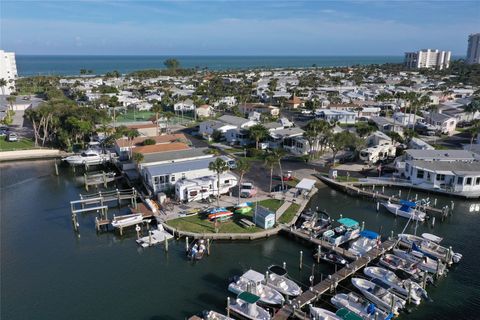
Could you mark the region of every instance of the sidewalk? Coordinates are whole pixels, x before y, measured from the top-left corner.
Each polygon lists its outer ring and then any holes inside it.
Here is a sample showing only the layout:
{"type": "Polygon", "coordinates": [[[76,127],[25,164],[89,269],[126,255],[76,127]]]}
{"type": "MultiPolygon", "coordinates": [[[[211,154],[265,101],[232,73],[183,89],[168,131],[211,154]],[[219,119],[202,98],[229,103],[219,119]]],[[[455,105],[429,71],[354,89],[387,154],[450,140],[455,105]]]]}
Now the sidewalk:
{"type": "Polygon", "coordinates": [[[5,161],[20,160],[24,160],[43,159],[58,158],[64,155],[60,150],[56,149],[32,149],[28,150],[6,151],[0,152],[0,162],[5,161]]]}

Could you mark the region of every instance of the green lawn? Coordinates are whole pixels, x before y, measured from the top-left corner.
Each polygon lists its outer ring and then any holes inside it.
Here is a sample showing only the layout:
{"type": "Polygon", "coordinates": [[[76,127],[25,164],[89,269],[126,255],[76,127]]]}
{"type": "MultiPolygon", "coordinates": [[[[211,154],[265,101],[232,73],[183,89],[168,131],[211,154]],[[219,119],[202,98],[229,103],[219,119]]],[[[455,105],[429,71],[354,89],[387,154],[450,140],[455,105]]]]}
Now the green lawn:
{"type": "MultiPolygon", "coordinates": [[[[117,122],[122,122],[145,121],[150,121],[155,118],[155,113],[148,111],[137,111],[133,112],[133,110],[129,110],[126,112],[122,112],[117,115],[117,122]]],[[[192,117],[184,115],[183,119],[179,116],[174,117],[169,120],[169,124],[184,123],[190,122],[195,120],[192,117]]]]}
{"type": "Polygon", "coordinates": [[[279,223],[289,223],[294,217],[298,211],[300,207],[300,205],[295,203],[292,203],[288,209],[287,207],[287,209],[278,220],[279,223]]]}
{"type": "Polygon", "coordinates": [[[32,140],[26,139],[19,139],[19,141],[13,142],[9,142],[5,140],[5,137],[0,137],[0,151],[11,151],[20,150],[33,149],[34,147],[34,143],[32,140]]]}
{"type": "MultiPolygon", "coordinates": [[[[179,218],[173,220],[167,221],[167,224],[179,230],[198,233],[216,233],[215,226],[218,233],[249,233],[263,231],[265,230],[258,227],[253,227],[247,228],[242,226],[239,221],[244,218],[253,222],[253,210],[246,214],[239,214],[235,213],[232,219],[222,222],[218,222],[216,226],[214,222],[208,220],[207,216],[203,214],[179,218]]],[[[283,203],[283,201],[274,199],[268,199],[257,202],[262,206],[268,208],[273,211],[276,211],[283,203]]]]}
{"type": "Polygon", "coordinates": [[[348,177],[347,179],[347,176],[337,176],[336,181],[341,182],[358,182],[358,178],[354,177],[348,177]]]}

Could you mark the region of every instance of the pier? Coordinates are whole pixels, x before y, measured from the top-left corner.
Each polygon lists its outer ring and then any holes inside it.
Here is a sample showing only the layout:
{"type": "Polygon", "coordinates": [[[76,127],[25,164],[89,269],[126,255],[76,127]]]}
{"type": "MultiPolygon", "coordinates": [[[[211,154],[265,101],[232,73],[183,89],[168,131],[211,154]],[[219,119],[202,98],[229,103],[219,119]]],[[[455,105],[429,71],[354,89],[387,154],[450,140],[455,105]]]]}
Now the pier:
{"type": "Polygon", "coordinates": [[[107,188],[109,182],[112,182],[122,178],[121,177],[117,177],[116,178],[115,173],[111,172],[99,171],[101,172],[88,173],[84,173],[84,183],[86,191],[90,190],[89,189],[89,186],[93,186],[97,187],[98,185],[103,184],[104,187],[107,188]]]}
{"type": "Polygon", "coordinates": [[[97,193],[84,195],[80,194],[80,200],[77,200],[76,203],[82,204],[82,207],[86,205],[98,203],[106,203],[116,201],[118,206],[120,206],[122,200],[130,200],[132,206],[136,208],[137,206],[137,199],[139,196],[139,194],[135,188],[127,189],[120,190],[118,189],[106,191],[100,191],[97,193]]]}
{"type": "MultiPolygon", "coordinates": [[[[335,189],[339,190],[348,194],[352,196],[360,196],[370,198],[377,202],[384,201],[389,201],[393,203],[400,203],[401,190],[398,197],[391,195],[386,195],[380,192],[382,187],[389,186],[395,186],[408,188],[413,186],[402,184],[403,185],[391,184],[385,183],[377,185],[370,183],[367,184],[372,188],[361,188],[363,182],[339,182],[329,178],[322,175],[316,175],[317,179],[318,178],[327,185],[335,189]],[[376,187],[380,188],[380,190],[375,190],[376,187]]],[[[441,209],[425,205],[420,207],[425,210],[426,213],[442,218],[442,220],[446,218],[449,212],[449,208],[445,207],[441,209]]]]}
{"type": "Polygon", "coordinates": [[[367,252],[364,256],[360,257],[354,261],[322,281],[311,287],[293,300],[290,305],[285,306],[276,313],[273,319],[280,320],[288,319],[292,315],[296,314],[299,309],[319,299],[321,295],[328,291],[333,292],[340,282],[351,276],[364,267],[369,263],[394,247],[397,242],[393,239],[389,239],[381,244],[380,246],[367,252]]]}

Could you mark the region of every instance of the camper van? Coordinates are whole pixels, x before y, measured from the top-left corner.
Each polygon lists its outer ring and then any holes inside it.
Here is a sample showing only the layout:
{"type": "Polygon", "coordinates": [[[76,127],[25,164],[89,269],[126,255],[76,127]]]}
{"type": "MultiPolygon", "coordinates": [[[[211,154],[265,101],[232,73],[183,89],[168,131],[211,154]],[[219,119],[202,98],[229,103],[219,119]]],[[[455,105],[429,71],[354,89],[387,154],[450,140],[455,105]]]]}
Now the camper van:
{"type": "Polygon", "coordinates": [[[360,151],[360,159],[366,163],[371,164],[375,164],[380,161],[382,161],[395,157],[396,153],[396,147],[389,143],[386,143],[372,147],[367,148],[360,151]]]}
{"type": "MultiPolygon", "coordinates": [[[[217,181],[217,175],[193,179],[178,180],[175,185],[175,192],[176,198],[180,201],[185,202],[198,201],[209,198],[211,196],[218,196],[217,181]]],[[[237,177],[229,173],[220,174],[220,194],[225,194],[229,192],[231,188],[237,185],[238,181],[237,177]]]]}

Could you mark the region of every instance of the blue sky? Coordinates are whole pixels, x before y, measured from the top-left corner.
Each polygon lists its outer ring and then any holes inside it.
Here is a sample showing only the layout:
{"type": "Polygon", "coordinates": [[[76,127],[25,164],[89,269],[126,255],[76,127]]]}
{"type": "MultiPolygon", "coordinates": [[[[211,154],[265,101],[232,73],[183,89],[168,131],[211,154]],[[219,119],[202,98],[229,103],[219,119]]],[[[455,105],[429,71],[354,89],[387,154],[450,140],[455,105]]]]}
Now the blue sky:
{"type": "Polygon", "coordinates": [[[454,55],[465,55],[468,34],[480,31],[480,1],[292,1],[230,1],[226,0],[208,1],[118,1],[114,2],[96,1],[15,1],[1,0],[0,5],[0,48],[22,54],[96,54],[195,55],[401,55],[406,51],[424,48],[437,48],[452,51],[454,55]]]}

